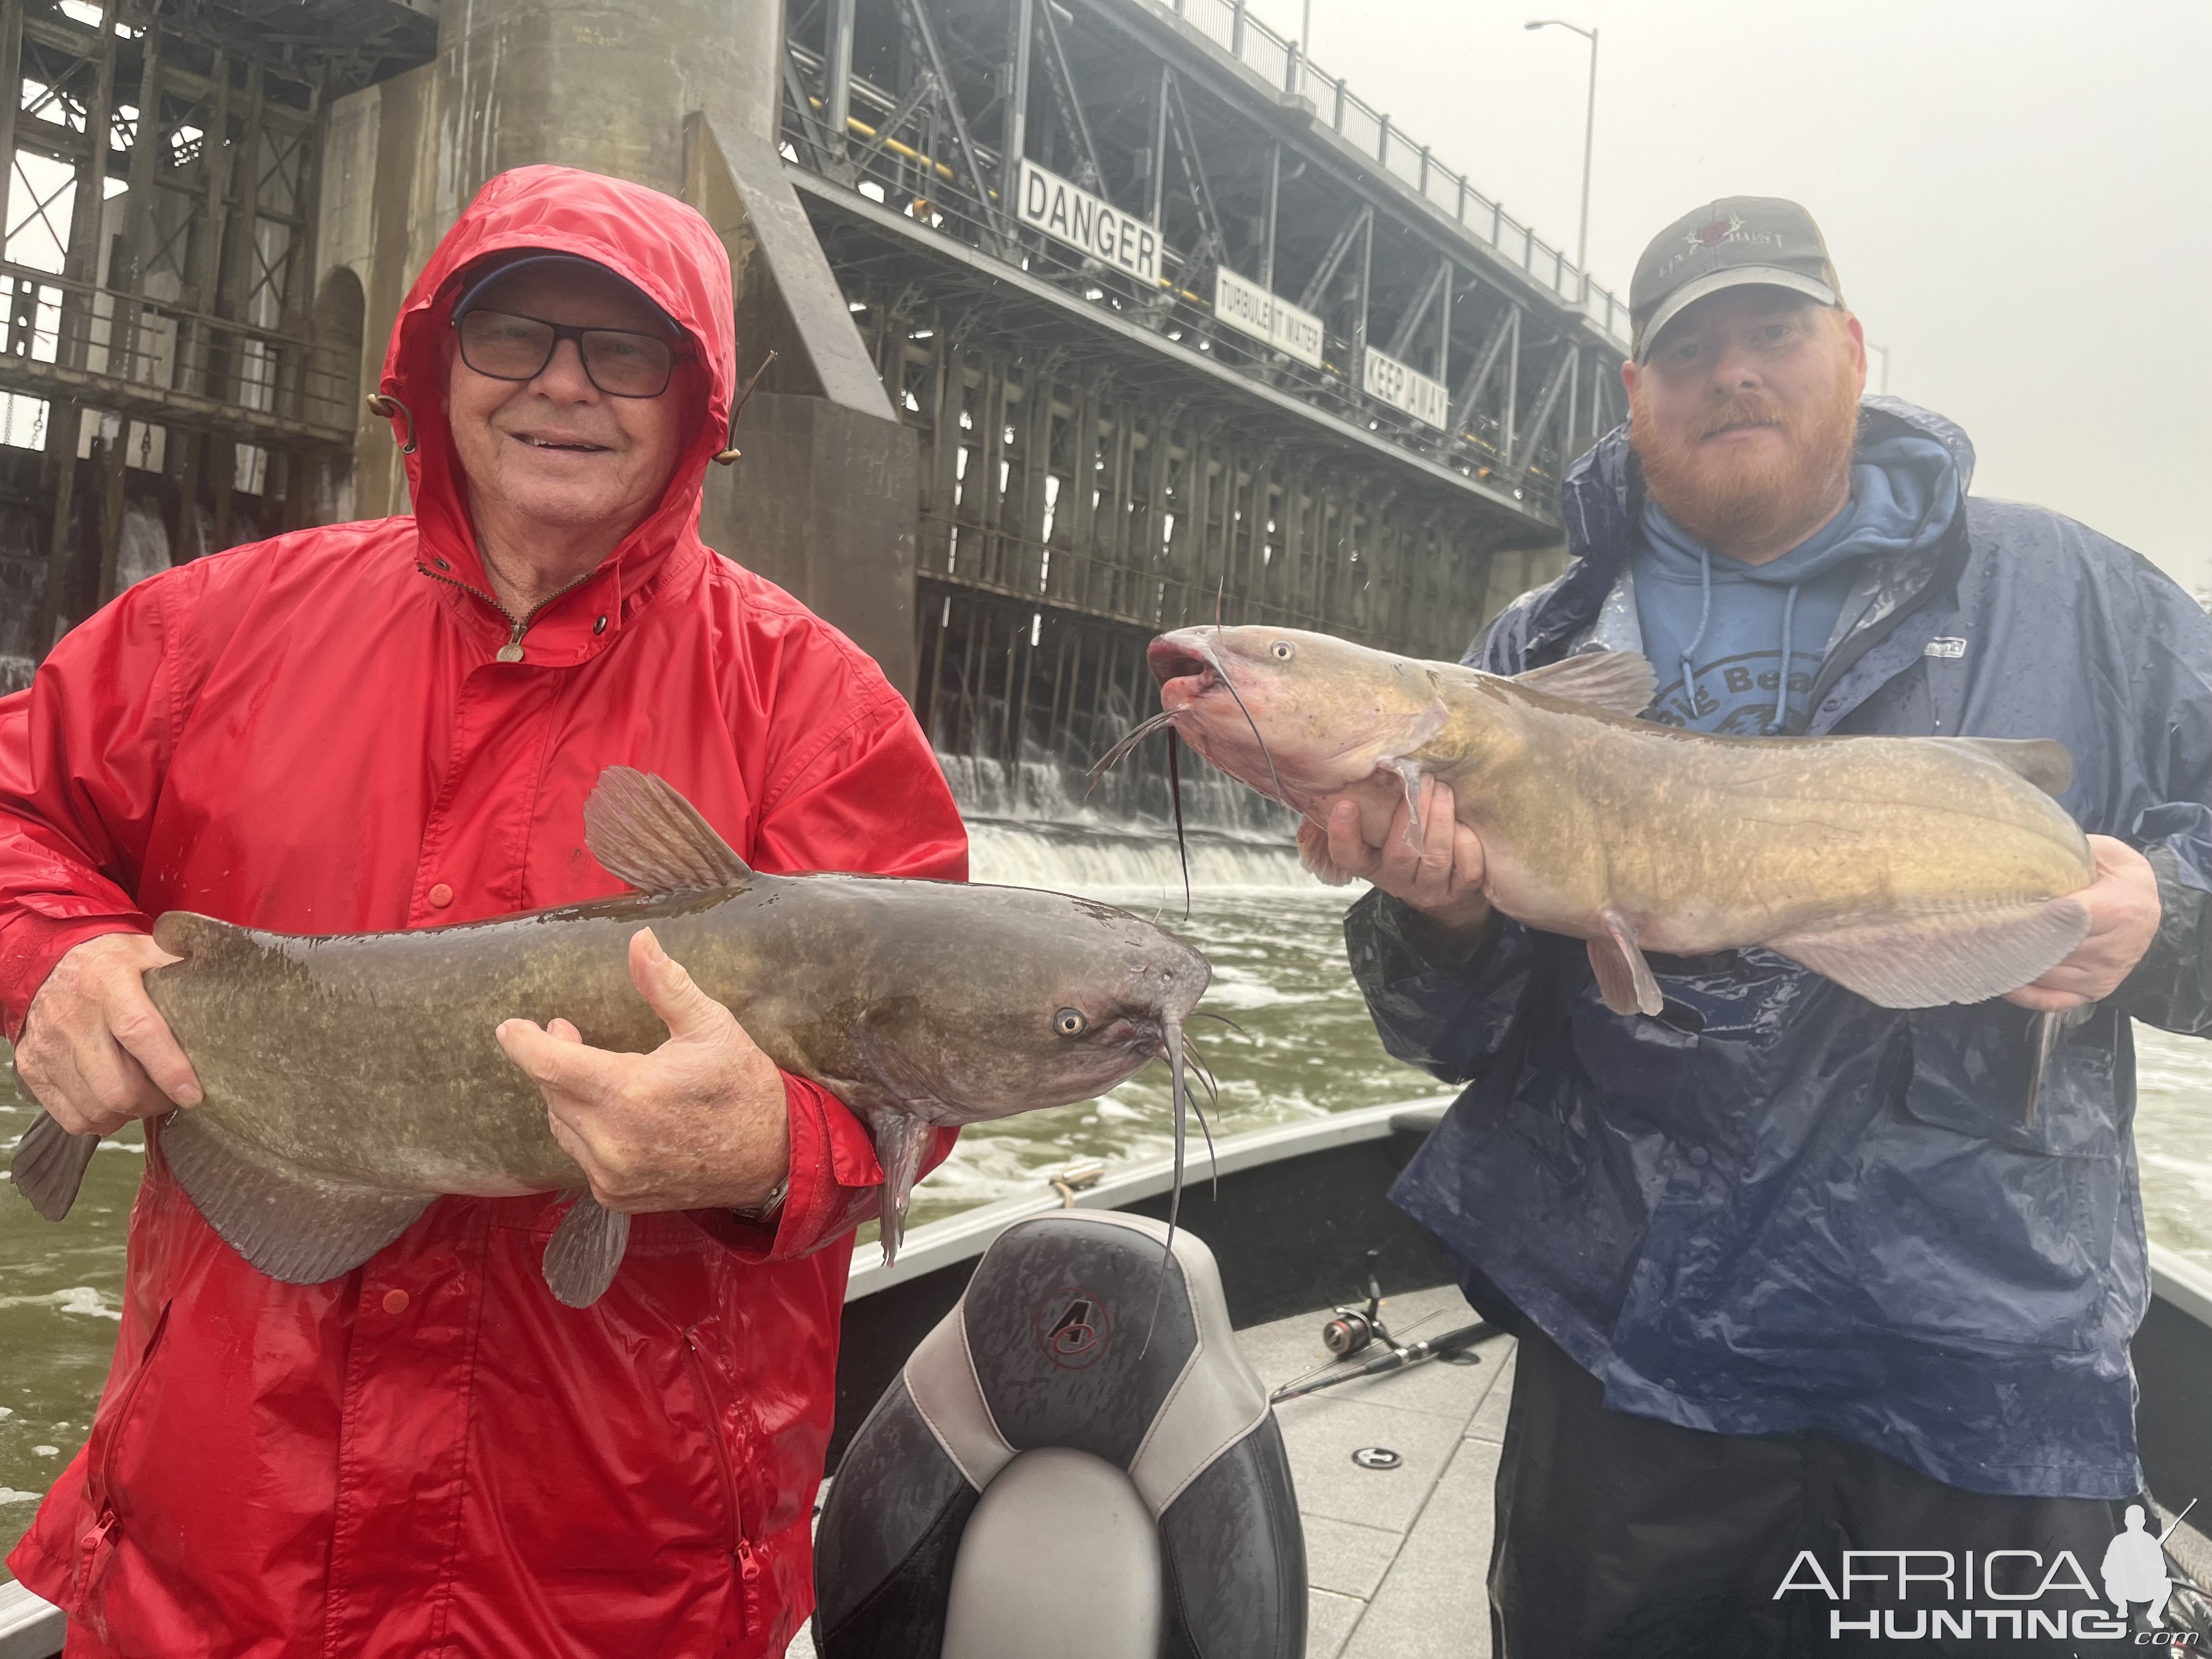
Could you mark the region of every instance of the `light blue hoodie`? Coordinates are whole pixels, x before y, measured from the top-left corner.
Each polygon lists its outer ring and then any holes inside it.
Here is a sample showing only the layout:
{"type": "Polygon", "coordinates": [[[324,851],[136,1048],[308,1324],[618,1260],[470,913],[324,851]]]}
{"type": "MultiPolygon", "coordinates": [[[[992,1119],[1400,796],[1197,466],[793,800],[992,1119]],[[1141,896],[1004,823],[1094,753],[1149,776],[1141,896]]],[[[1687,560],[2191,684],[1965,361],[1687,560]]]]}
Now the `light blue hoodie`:
{"type": "Polygon", "coordinates": [[[1861,559],[1872,553],[1905,548],[1934,549],[1951,524],[1960,495],[1956,467],[1947,448],[1930,436],[1898,434],[1864,446],[1853,458],[1850,500],[1829,524],[1781,557],[1756,567],[1709,550],[1646,498],[1630,564],[1644,645],[1662,684],[1650,717],[1693,729],[1738,736],[1802,731],[1812,690],[1861,559]],[[1778,672],[1786,655],[1790,670],[1785,696],[1778,672]]]}

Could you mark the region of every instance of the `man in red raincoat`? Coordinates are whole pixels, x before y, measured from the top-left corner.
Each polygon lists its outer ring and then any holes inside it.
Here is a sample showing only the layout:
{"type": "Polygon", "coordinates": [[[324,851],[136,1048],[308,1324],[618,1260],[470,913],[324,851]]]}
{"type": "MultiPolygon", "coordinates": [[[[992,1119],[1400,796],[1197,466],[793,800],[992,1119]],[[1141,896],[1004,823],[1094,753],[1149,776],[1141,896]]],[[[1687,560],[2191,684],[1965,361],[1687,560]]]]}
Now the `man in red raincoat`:
{"type": "MultiPolygon", "coordinates": [[[[726,441],[735,356],[728,263],[703,219],[655,191],[568,169],[532,167],[495,179],[445,239],[401,311],[381,382],[408,453],[415,516],[306,531],[197,561],[140,584],[59,643],[28,691],[0,702],[0,1012],[25,1079],[66,1129],[106,1129],[195,1101],[197,1080],[142,991],[152,917],[174,908],[294,933],[409,929],[583,900],[621,890],[582,846],[581,805],[602,767],[620,762],[662,775],[757,867],[963,877],[965,836],[925,738],[872,662],[794,600],[705,549],[696,532],[703,468],[726,441]]],[[[155,1128],[133,1216],[118,1355],[88,1443],[51,1492],[9,1565],[71,1613],[70,1654],[427,1656],[777,1654],[811,1607],[809,1518],[832,1418],[833,1370],[853,1225],[872,1211],[879,1173],[866,1130],[818,1086],[781,1073],[656,946],[637,941],[631,969],[672,1035],[653,1055],[617,1057],[580,1046],[571,1028],[509,1022],[497,1039],[545,1091],[555,1128],[605,1201],[636,1215],[611,1291],[580,1312],[549,1295],[538,1264],[562,1200],[442,1198],[397,1242],[342,1279],[301,1288],[264,1278],[220,1241],[165,1170],[155,1128]]]]}

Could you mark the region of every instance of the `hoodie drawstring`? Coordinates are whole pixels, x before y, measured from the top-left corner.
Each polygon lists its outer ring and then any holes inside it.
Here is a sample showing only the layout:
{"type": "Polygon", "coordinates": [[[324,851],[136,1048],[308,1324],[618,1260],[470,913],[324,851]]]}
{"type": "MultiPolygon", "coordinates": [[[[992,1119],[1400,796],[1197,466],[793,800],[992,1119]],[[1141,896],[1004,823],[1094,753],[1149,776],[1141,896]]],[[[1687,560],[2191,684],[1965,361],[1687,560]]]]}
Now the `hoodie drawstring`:
{"type": "MultiPolygon", "coordinates": [[[[1690,715],[1694,719],[1698,708],[1692,659],[1710,625],[1712,596],[1711,550],[1700,545],[1699,550],[1702,593],[1700,618],[1696,632],[1680,653],[1680,663],[1685,701],[1690,715]]],[[[1779,735],[1787,731],[1790,666],[1793,646],[1794,607],[1802,583],[1793,583],[1786,592],[1782,623],[1777,698],[1767,726],[1767,735],[1779,735]]]]}
{"type": "Polygon", "coordinates": [[[1783,615],[1777,697],[1769,726],[1769,735],[1780,735],[1787,732],[1790,664],[1792,659],[1793,611],[1802,583],[1793,583],[1787,591],[1783,615]]]}
{"type": "Polygon", "coordinates": [[[1683,689],[1689,717],[1694,720],[1698,712],[1698,699],[1692,659],[1709,627],[1711,606],[1711,556],[1710,550],[1699,545],[1702,586],[1702,603],[1699,623],[1695,634],[1681,652],[1680,659],[1683,689]]]}

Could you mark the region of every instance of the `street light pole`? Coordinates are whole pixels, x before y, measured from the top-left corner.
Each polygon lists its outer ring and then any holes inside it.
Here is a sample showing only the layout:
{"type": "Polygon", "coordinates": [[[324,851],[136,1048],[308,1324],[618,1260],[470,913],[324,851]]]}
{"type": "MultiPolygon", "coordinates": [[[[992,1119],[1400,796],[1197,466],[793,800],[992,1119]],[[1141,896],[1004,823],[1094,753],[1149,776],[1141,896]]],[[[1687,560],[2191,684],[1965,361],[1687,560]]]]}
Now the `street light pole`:
{"type": "Polygon", "coordinates": [[[1299,40],[1298,93],[1303,94],[1310,64],[1310,54],[1312,0],[1304,0],[1299,40]]]}
{"type": "Polygon", "coordinates": [[[1585,38],[1589,43],[1589,72],[1586,99],[1585,146],[1577,264],[1582,274],[1585,295],[1588,288],[1587,249],[1599,32],[1595,28],[1585,28],[1558,18],[1531,21],[1523,26],[1531,32],[1547,27],[1561,27],[1585,38]]]}

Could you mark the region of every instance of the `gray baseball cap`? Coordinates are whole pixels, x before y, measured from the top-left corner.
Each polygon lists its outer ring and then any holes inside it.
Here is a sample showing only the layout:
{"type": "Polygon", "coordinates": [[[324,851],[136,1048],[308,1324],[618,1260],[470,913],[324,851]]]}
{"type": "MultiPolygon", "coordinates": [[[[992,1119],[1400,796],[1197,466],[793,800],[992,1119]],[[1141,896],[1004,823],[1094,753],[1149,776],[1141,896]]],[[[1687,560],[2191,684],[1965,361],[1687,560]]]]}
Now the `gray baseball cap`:
{"type": "Polygon", "coordinates": [[[1644,362],[1658,334],[1680,312],[1699,299],[1729,287],[1753,284],[1785,288],[1829,307],[1843,304],[1839,283],[1820,228],[1802,205],[1781,198],[1741,197],[1716,200],[1686,215],[1652,239],[1638,262],[1630,289],[1634,361],[1644,362]]]}

